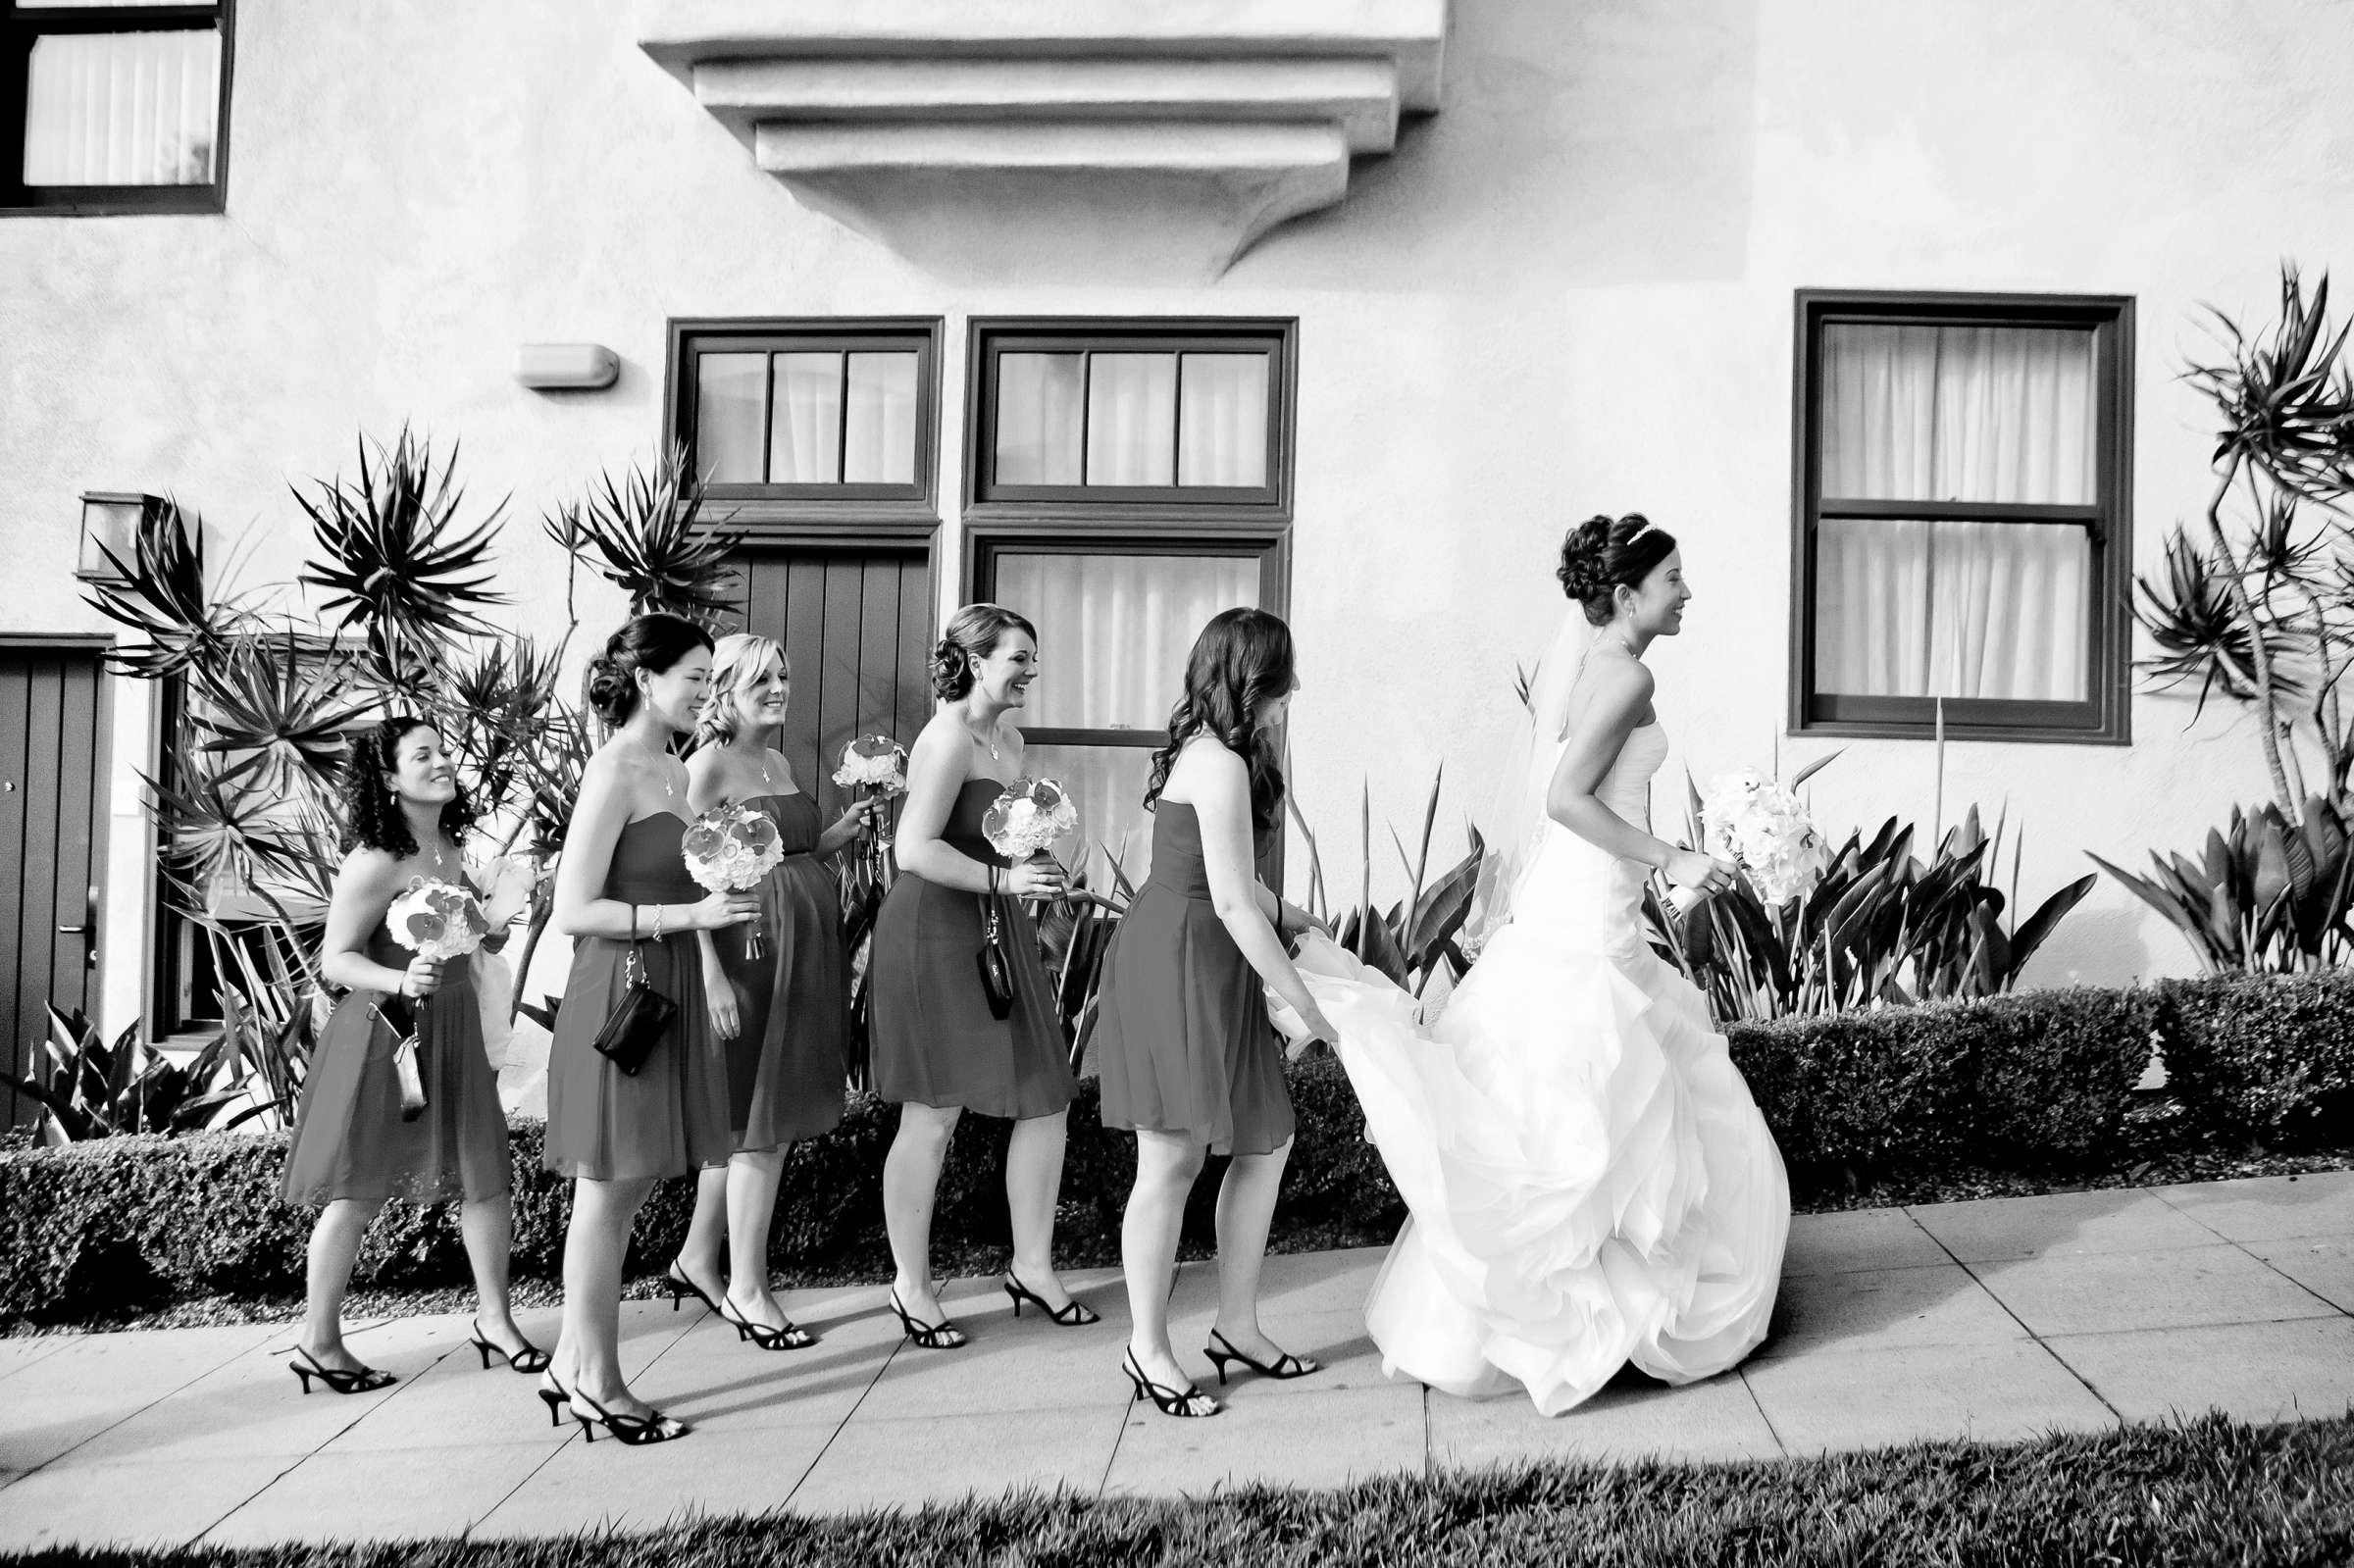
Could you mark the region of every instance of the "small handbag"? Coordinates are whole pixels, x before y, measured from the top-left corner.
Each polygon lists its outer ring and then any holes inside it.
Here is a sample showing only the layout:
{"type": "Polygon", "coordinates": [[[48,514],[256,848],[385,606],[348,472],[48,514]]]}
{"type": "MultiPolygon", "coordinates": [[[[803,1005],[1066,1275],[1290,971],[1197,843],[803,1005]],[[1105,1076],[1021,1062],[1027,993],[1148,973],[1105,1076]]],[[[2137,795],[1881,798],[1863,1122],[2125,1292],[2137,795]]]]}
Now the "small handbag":
{"type": "Polygon", "coordinates": [[[420,1056],[421,1020],[414,1007],[405,997],[386,995],[376,1005],[376,1014],[396,1036],[391,1061],[399,1093],[399,1117],[404,1122],[413,1122],[421,1117],[429,1102],[422,1075],[420,1056]]]}
{"type": "Polygon", "coordinates": [[[677,1003],[652,987],[644,978],[637,936],[636,906],[632,904],[630,946],[624,968],[625,989],[594,1038],[593,1047],[627,1077],[640,1072],[652,1048],[678,1013],[677,1003]]]}
{"type": "Polygon", "coordinates": [[[993,901],[984,898],[985,923],[983,942],[976,956],[985,999],[995,1020],[1004,1020],[1009,1016],[1014,998],[1010,961],[1002,942],[999,915],[993,901]]]}

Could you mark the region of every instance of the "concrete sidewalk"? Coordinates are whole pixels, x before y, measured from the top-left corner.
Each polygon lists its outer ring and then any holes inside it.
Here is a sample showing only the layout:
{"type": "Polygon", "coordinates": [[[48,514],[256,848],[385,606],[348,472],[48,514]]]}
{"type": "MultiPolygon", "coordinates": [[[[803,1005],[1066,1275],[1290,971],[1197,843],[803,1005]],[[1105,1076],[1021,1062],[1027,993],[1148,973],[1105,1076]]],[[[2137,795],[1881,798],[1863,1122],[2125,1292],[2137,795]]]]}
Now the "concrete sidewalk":
{"type": "MultiPolygon", "coordinates": [[[[1216,1419],[1179,1422],[1132,1404],[1118,1368],[1125,1315],[1115,1275],[1072,1279],[1107,1321],[1081,1331],[1012,1317],[994,1281],[960,1281],[947,1297],[974,1344],[945,1354],[904,1347],[874,1288],[796,1293],[787,1310],[824,1338],[813,1349],[763,1355],[706,1313],[640,1301],[624,1306],[624,1361],[640,1394],[697,1428],[686,1441],[638,1450],[550,1428],[526,1377],[479,1369],[463,1318],[395,1319],[353,1334],[354,1352],[402,1380],[374,1395],[299,1394],[281,1355],[296,1333],[289,1324],[0,1340],[0,1549],[97,1542],[223,1544],[428,1536],[546,1536],[605,1525],[646,1529],[690,1513],[850,1510],[1041,1486],[1102,1494],[1196,1492],[1232,1481],[1317,1485],[1537,1456],[1734,1459],[1861,1447],[1919,1438],[2009,1439],[2218,1409],[2255,1423],[2344,1413],[2354,1401],[2354,1172],[1802,1217],[1795,1224],[1773,1338],[1740,1371],[1677,1391],[1626,1378],[1561,1420],[1541,1419],[1523,1398],[1469,1402],[1384,1378],[1359,1315],[1378,1250],[1269,1259],[1264,1322],[1280,1343],[1324,1358],[1327,1371],[1292,1386],[1246,1379],[1216,1419]]],[[[1215,1301],[1212,1269],[1189,1263],[1178,1280],[1177,1342],[1193,1366],[1215,1301]]],[[[534,1313],[526,1331],[552,1343],[553,1314],[534,1313]]]]}

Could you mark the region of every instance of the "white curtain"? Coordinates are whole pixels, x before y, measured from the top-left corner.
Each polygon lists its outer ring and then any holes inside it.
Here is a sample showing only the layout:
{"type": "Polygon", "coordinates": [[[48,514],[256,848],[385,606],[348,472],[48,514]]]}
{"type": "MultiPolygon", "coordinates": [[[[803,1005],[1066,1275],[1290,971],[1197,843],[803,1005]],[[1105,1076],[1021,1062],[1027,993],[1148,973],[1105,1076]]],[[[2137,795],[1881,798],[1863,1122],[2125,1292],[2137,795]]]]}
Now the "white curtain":
{"type": "Polygon", "coordinates": [[[176,185],[208,183],[213,177],[220,78],[220,37],[212,30],[40,35],[34,39],[29,56],[23,179],[26,185],[176,185]]]}
{"type": "Polygon", "coordinates": [[[1120,352],[1010,353],[999,356],[995,457],[996,480],[1006,484],[1127,486],[1261,486],[1266,481],[1270,357],[1262,353],[1120,352]]]}
{"type": "MultiPolygon", "coordinates": [[[[1842,694],[2081,700],[2088,695],[2085,661],[2090,565],[2089,535],[2073,525],[1825,519],[1817,531],[1816,690],[1842,694]]],[[[1823,329],[1821,492],[1824,498],[2087,504],[2095,498],[2096,409],[2092,335],[2077,329],[1835,325],[1823,329]]]]}
{"type": "MultiPolygon", "coordinates": [[[[1040,630],[1042,673],[1020,721],[1025,728],[1133,729],[1148,735],[1161,732],[1182,689],[1186,659],[1204,622],[1222,609],[1258,603],[1259,561],[1254,556],[1007,553],[998,556],[995,591],[998,601],[1030,617],[1040,630]]],[[[1059,747],[1071,770],[1060,778],[1074,791],[1090,845],[1100,838],[1118,849],[1131,876],[1140,875],[1151,820],[1141,807],[1144,750],[1121,747],[1059,747]]]]}
{"type": "Polygon", "coordinates": [[[807,484],[834,483],[841,480],[843,355],[837,352],[792,352],[773,355],[767,482],[807,484]]]}
{"type": "Polygon", "coordinates": [[[917,354],[900,351],[861,351],[848,354],[846,430],[844,444],[842,481],[850,483],[912,483],[915,480],[917,354]]]}
{"type": "Polygon", "coordinates": [[[762,483],[762,441],[766,401],[767,356],[760,353],[704,353],[695,359],[696,392],[695,464],[705,481],[719,483],[762,483]]]}

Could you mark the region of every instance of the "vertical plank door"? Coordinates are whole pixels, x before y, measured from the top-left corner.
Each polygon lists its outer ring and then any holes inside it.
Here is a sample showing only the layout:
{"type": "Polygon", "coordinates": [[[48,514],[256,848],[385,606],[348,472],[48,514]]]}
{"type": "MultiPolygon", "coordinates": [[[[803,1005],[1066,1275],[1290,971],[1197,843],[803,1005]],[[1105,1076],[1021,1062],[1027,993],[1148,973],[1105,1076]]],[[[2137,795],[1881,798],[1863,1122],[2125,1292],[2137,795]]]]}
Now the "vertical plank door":
{"type": "MultiPolygon", "coordinates": [[[[9,1072],[26,1077],[40,1059],[48,1003],[68,1013],[92,1006],[97,998],[97,899],[105,747],[100,661],[96,649],[81,645],[0,645],[0,863],[13,867],[0,895],[0,1057],[9,1072]]],[[[4,1087],[11,1125],[33,1121],[40,1109],[31,1099],[4,1087]]]]}

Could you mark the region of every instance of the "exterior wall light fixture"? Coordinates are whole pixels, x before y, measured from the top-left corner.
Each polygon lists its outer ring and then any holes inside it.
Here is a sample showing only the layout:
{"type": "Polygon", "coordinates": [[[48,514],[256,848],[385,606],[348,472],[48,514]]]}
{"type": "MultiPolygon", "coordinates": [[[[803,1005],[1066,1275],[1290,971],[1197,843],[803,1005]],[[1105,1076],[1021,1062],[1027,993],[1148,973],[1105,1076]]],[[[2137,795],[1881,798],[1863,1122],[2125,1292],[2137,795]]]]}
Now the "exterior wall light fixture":
{"type": "Polygon", "coordinates": [[[611,386],[619,377],[619,356],[609,347],[593,343],[542,343],[518,345],[513,356],[513,376],[524,386],[538,390],[592,390],[611,386]]]}
{"type": "Polygon", "coordinates": [[[111,551],[116,559],[128,564],[135,559],[141,523],[159,512],[164,503],[157,497],[141,493],[86,492],[81,495],[80,531],[75,575],[83,581],[121,582],[125,579],[108,561],[106,552],[111,551]]]}

